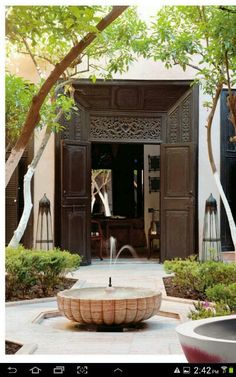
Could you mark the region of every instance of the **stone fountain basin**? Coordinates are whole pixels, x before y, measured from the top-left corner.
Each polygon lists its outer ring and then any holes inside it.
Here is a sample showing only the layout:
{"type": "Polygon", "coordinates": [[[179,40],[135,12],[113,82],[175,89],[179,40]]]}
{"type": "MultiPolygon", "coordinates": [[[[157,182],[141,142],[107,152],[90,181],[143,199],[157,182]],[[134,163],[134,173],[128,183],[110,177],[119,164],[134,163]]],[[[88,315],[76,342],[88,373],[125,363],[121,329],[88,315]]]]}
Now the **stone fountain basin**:
{"type": "Polygon", "coordinates": [[[153,290],[140,288],[126,287],[109,288],[99,287],[93,288],[85,288],[65,290],[57,294],[57,300],[59,311],[66,317],[71,320],[79,323],[103,325],[117,325],[131,323],[136,323],[147,319],[157,314],[161,304],[161,292],[157,292],[153,290]]]}
{"type": "Polygon", "coordinates": [[[191,363],[214,363],[216,362],[220,363],[235,362],[236,358],[236,315],[230,315],[228,316],[214,317],[201,320],[190,321],[180,325],[176,329],[179,339],[187,360],[191,363]]]}

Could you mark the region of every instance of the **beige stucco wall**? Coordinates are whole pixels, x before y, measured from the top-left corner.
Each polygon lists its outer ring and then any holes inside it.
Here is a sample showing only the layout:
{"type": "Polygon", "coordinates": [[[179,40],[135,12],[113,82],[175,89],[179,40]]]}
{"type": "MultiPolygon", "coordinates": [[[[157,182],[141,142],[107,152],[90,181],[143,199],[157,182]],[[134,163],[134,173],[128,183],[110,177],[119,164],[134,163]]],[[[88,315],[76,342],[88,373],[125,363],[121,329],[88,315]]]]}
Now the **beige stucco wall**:
{"type": "MultiPolygon", "coordinates": [[[[149,208],[152,208],[158,210],[160,209],[160,192],[149,192],[149,177],[160,177],[160,170],[158,171],[153,171],[149,172],[149,163],[148,156],[160,156],[160,145],[144,145],[144,216],[145,232],[147,241],[148,243],[148,231],[151,223],[152,217],[152,213],[147,212],[149,208]]],[[[159,213],[155,213],[155,219],[159,220],[159,213]]]]}
{"type": "MultiPolygon", "coordinates": [[[[207,111],[203,106],[203,102],[207,99],[200,89],[199,104],[199,171],[198,198],[199,208],[198,212],[199,228],[199,245],[201,250],[203,220],[204,214],[204,202],[211,192],[216,198],[219,204],[219,198],[210,169],[207,155],[206,136],[206,129],[205,127],[207,115],[207,111]]],[[[139,61],[133,63],[128,72],[122,75],[118,74],[114,75],[114,79],[158,80],[189,80],[193,79],[195,72],[193,69],[189,68],[184,72],[177,66],[167,70],[162,63],[155,62],[144,59],[139,59],[139,61]]],[[[37,169],[35,173],[34,196],[34,203],[35,223],[37,218],[38,202],[44,193],[46,193],[51,202],[53,214],[54,194],[54,136],[52,136],[37,169]]],[[[24,57],[16,58],[12,62],[7,62],[7,67],[10,72],[19,74],[31,81],[37,82],[37,73],[35,68],[29,60],[24,57]]],[[[214,127],[213,147],[218,168],[220,163],[220,130],[219,126],[220,122],[220,111],[218,106],[214,122],[214,127]]],[[[35,150],[36,152],[44,131],[35,131],[35,150]]],[[[150,219],[146,218],[146,227],[150,219]]],[[[149,204],[146,203],[146,208],[149,208],[149,204]]]]}
{"type": "MultiPolygon", "coordinates": [[[[205,206],[205,202],[211,193],[217,201],[218,211],[218,215],[220,215],[220,199],[219,195],[213,176],[208,158],[207,143],[207,135],[206,122],[208,114],[208,110],[204,107],[203,108],[203,103],[210,100],[208,96],[204,95],[200,90],[199,101],[199,154],[198,152],[199,159],[199,165],[198,172],[199,170],[198,191],[198,208],[199,230],[199,252],[201,253],[202,242],[203,226],[205,206]]],[[[213,122],[212,131],[213,153],[218,171],[220,171],[220,105],[218,104],[215,114],[213,122]]]]}

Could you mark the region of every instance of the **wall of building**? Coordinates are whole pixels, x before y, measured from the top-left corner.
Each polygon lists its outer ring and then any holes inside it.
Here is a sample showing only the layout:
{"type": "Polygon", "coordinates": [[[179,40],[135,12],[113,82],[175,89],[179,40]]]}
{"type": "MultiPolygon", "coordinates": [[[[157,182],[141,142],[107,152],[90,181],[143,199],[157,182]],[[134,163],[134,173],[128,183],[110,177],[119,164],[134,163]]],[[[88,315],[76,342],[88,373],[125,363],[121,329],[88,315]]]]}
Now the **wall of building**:
{"type": "MultiPolygon", "coordinates": [[[[199,231],[199,251],[201,254],[202,243],[203,227],[205,206],[205,202],[211,193],[217,201],[218,209],[218,215],[220,215],[220,199],[219,195],[213,176],[208,158],[207,143],[207,131],[206,127],[207,119],[209,111],[203,106],[204,102],[210,100],[209,96],[204,95],[200,89],[199,102],[199,150],[198,157],[199,155],[198,177],[198,209],[199,231]]],[[[220,173],[220,106],[218,102],[212,127],[212,134],[213,154],[215,159],[216,167],[220,173]]]]}
{"type": "MultiPolygon", "coordinates": [[[[153,213],[149,212],[149,208],[152,208],[156,210],[160,210],[160,192],[149,192],[149,177],[160,177],[160,170],[158,171],[149,171],[149,160],[148,156],[160,156],[160,145],[144,145],[144,219],[146,239],[147,239],[147,245],[148,243],[148,230],[149,230],[152,219],[152,214],[153,213]]],[[[155,220],[159,220],[159,212],[154,212],[155,220]]]]}

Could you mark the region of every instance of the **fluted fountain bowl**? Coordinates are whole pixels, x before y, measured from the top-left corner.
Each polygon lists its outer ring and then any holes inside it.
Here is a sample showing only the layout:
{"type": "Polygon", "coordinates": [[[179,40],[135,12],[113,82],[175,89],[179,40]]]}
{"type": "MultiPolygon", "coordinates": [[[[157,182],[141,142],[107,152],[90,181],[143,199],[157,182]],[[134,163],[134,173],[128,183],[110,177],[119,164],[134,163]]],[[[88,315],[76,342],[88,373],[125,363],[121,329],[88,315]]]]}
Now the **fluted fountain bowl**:
{"type": "Polygon", "coordinates": [[[112,288],[114,287],[95,287],[93,288],[85,288],[65,290],[58,293],[57,296],[57,301],[59,310],[64,316],[73,321],[83,324],[110,325],[116,325],[141,322],[157,314],[161,304],[161,293],[153,290],[140,288],[122,287],[112,288]]]}

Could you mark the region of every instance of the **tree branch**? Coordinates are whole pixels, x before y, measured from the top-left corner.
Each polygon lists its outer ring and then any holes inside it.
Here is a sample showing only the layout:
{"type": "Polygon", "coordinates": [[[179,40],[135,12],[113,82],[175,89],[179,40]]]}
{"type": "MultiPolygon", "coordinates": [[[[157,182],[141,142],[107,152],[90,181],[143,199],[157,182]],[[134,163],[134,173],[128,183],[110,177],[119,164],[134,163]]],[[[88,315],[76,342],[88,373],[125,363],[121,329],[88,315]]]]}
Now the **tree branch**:
{"type": "Polygon", "coordinates": [[[22,35],[21,37],[23,42],[26,48],[26,49],[32,60],[34,65],[35,65],[37,73],[38,73],[40,79],[43,78],[42,72],[35,59],[35,57],[33,53],[32,53],[27,41],[22,35]]]}
{"type": "Polygon", "coordinates": [[[216,91],[215,96],[214,96],[211,110],[207,120],[207,142],[209,159],[213,173],[213,174],[217,171],[213,155],[212,147],[212,143],[211,132],[213,119],[218,101],[223,85],[223,83],[219,83],[216,89],[216,91]]]}
{"type": "Polygon", "coordinates": [[[231,7],[230,9],[225,6],[219,6],[219,9],[223,11],[225,11],[231,13],[236,13],[236,10],[233,10],[231,7]]]}
{"type": "MultiPolygon", "coordinates": [[[[72,47],[66,56],[57,64],[41,87],[37,95],[33,97],[32,103],[28,113],[20,135],[6,163],[6,176],[5,185],[7,185],[28,143],[30,137],[34,129],[40,120],[40,110],[48,94],[63,73],[84,49],[90,45],[95,40],[97,33],[93,32],[89,32],[76,46],[72,47]]],[[[97,30],[101,32],[125,11],[129,7],[125,6],[113,6],[111,12],[100,21],[96,26],[97,30]]]]}

